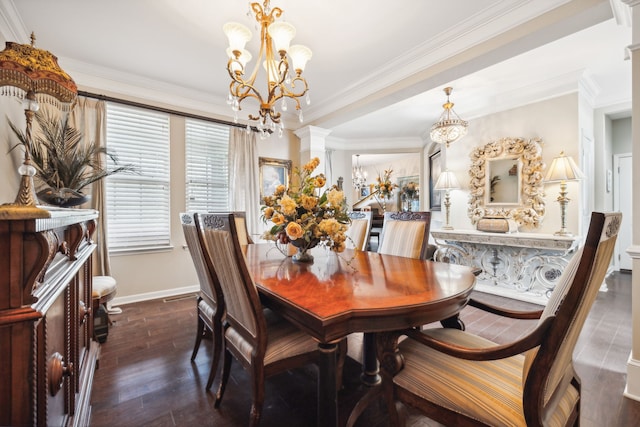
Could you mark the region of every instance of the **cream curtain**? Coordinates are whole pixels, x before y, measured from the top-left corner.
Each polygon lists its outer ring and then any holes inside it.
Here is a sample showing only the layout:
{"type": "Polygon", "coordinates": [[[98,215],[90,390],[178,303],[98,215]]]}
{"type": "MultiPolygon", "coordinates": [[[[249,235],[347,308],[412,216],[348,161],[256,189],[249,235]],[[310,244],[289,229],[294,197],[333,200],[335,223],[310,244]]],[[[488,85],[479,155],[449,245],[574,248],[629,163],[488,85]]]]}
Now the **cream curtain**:
{"type": "MultiPolygon", "coordinates": [[[[74,127],[81,131],[84,136],[84,142],[89,143],[94,142],[100,146],[106,146],[106,119],[105,102],[84,97],[78,97],[76,105],[70,114],[69,119],[70,126],[74,127]]],[[[94,239],[97,243],[97,249],[94,253],[93,266],[93,274],[110,276],[111,272],[107,241],[106,208],[105,194],[106,190],[104,180],[100,180],[92,184],[90,191],[91,196],[90,207],[97,210],[99,214],[96,231],[94,235],[94,239]]],[[[104,162],[105,158],[100,158],[98,162],[104,162]]]]}
{"type": "Polygon", "coordinates": [[[259,221],[260,214],[259,169],[256,136],[254,132],[247,134],[244,129],[233,127],[230,132],[229,151],[229,174],[230,190],[229,201],[231,210],[246,212],[247,227],[250,234],[254,236],[259,233],[260,228],[259,221]]]}

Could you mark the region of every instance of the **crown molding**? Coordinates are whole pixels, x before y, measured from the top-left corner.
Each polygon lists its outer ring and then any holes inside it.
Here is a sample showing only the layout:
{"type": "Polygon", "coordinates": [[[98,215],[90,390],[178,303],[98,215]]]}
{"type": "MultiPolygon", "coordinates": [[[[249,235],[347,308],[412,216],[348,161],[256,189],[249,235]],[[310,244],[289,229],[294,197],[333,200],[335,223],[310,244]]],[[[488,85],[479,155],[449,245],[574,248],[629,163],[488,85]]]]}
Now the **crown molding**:
{"type": "MultiPolygon", "coordinates": [[[[518,27],[530,20],[572,1],[568,0],[558,1],[548,0],[537,2],[523,0],[499,1],[481,12],[462,21],[457,25],[433,38],[425,41],[416,47],[405,52],[386,65],[365,76],[341,92],[308,110],[307,116],[313,121],[336,110],[336,105],[349,105],[363,98],[371,96],[397,84],[397,82],[412,78],[416,74],[440,65],[444,61],[461,54],[473,46],[479,45],[518,27]]],[[[423,86],[416,90],[427,90],[423,86]]],[[[429,89],[437,85],[431,84],[429,89]]]]}
{"type": "Polygon", "coordinates": [[[14,4],[13,0],[8,0],[0,2],[0,33],[4,39],[4,41],[11,41],[23,44],[29,42],[29,32],[25,30],[25,26],[14,4]]]}

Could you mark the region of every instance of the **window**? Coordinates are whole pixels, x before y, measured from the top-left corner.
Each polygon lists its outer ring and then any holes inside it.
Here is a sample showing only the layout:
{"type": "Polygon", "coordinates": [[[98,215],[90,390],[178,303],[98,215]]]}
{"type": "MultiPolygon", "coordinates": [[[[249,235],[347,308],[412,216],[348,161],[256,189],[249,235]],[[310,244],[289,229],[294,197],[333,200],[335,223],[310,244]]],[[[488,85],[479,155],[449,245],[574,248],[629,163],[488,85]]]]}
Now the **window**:
{"type": "Polygon", "coordinates": [[[107,205],[107,221],[110,251],[145,250],[162,248],[170,245],[170,170],[169,115],[148,110],[111,103],[107,103],[107,132],[106,141],[108,148],[117,154],[119,163],[133,165],[136,173],[124,173],[112,175],[106,179],[107,205]]]}
{"type": "Polygon", "coordinates": [[[193,119],[187,119],[185,124],[186,130],[186,210],[191,211],[229,211],[229,167],[228,163],[229,149],[229,126],[193,119]]]}

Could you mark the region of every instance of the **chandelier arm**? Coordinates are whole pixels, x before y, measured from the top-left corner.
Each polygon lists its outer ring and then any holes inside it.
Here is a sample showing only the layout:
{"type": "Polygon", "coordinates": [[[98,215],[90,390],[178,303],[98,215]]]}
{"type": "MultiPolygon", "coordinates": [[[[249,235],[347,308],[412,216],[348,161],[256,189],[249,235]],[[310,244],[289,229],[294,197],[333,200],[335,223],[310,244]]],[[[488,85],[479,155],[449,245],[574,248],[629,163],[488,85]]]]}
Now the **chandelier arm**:
{"type": "Polygon", "coordinates": [[[259,102],[263,102],[258,92],[251,84],[241,81],[233,80],[230,85],[230,93],[234,96],[238,98],[238,102],[241,102],[244,98],[249,97],[256,98],[259,102]]]}

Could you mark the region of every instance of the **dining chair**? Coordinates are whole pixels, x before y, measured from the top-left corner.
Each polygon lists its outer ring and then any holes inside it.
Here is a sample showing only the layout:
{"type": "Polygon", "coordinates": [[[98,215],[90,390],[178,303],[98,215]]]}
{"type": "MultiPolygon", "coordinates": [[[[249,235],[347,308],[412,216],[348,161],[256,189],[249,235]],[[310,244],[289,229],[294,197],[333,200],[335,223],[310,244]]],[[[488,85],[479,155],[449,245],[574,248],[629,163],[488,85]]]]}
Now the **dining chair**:
{"type": "Polygon", "coordinates": [[[372,215],[371,211],[353,211],[348,213],[349,218],[351,219],[351,223],[345,234],[348,236],[345,244],[348,249],[352,249],[356,248],[365,251],[367,248],[369,239],[369,235],[371,227],[372,215]]]}
{"type": "Polygon", "coordinates": [[[384,220],[381,233],[379,238],[378,253],[407,257],[418,259],[427,259],[430,252],[428,242],[430,227],[431,212],[386,212],[384,215],[384,220]]]}
{"type": "Polygon", "coordinates": [[[200,286],[196,304],[198,316],[196,338],[190,361],[195,361],[203,336],[207,333],[211,332],[212,340],[212,358],[210,371],[205,390],[210,390],[215,377],[222,350],[224,302],[222,290],[213,272],[207,268],[204,258],[204,253],[198,235],[193,213],[181,213],[180,215],[184,236],[196,270],[200,286]]]}
{"type": "Polygon", "coordinates": [[[238,239],[241,245],[252,244],[254,243],[250,236],[250,234],[247,228],[246,213],[241,211],[236,211],[232,213],[236,224],[236,228],[238,236],[238,239]]]}
{"type": "Polygon", "coordinates": [[[250,426],[259,425],[264,398],[264,386],[265,378],[284,371],[302,366],[317,361],[319,355],[318,344],[307,334],[270,311],[263,311],[257,289],[248,271],[240,242],[234,214],[196,214],[196,224],[200,241],[204,251],[206,264],[212,275],[218,277],[224,295],[226,311],[225,322],[223,366],[222,376],[214,404],[216,408],[220,406],[228,381],[233,357],[251,374],[252,404],[250,414],[250,426]]]}
{"type": "Polygon", "coordinates": [[[584,246],[575,254],[556,285],[544,310],[529,312],[508,311],[472,300],[471,305],[494,314],[516,319],[539,319],[533,330],[512,342],[501,345],[462,330],[443,328],[379,335],[378,354],[381,361],[386,397],[392,425],[399,425],[400,421],[395,404],[396,400],[418,409],[428,417],[442,424],[460,426],[579,426],[581,382],[573,367],[572,355],[581,330],[609,267],[621,221],[621,213],[601,213],[593,212],[584,246]],[[398,344],[398,335],[406,335],[407,339],[398,344]]]}

